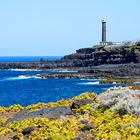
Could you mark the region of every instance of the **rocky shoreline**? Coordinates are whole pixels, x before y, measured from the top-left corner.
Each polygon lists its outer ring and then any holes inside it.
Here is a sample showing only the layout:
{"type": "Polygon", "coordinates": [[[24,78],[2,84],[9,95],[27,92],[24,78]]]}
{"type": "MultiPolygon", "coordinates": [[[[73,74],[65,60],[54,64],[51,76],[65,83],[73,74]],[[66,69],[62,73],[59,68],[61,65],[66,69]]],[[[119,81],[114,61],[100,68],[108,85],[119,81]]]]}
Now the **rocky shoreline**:
{"type": "Polygon", "coordinates": [[[138,78],[132,78],[134,79],[130,78],[126,77],[128,78],[113,78],[103,77],[99,77],[97,78],[95,75],[91,74],[39,74],[35,76],[42,79],[50,78],[48,79],[98,79],[99,81],[100,84],[111,84],[116,83],[117,85],[117,83],[121,84],[119,83],[124,84],[135,84],[139,83],[140,85],[140,78],[136,77],[138,78]]]}
{"type": "MultiPolygon", "coordinates": [[[[129,64],[114,64],[102,65],[90,67],[70,67],[72,68],[66,67],[62,68],[60,67],[54,68],[50,68],[52,69],[56,70],[56,68],[58,72],[60,72],[64,70],[70,71],[75,71],[74,73],[77,73],[77,76],[73,74],[73,72],[71,74],[71,76],[69,76],[66,74],[65,76],[63,75],[62,77],[69,77],[67,78],[73,77],[77,77],[81,78],[86,76],[90,78],[90,77],[99,78],[97,77],[106,78],[125,78],[140,79],[140,63],[131,63],[129,64]]],[[[0,63],[0,69],[5,69],[9,70],[13,69],[30,70],[51,70],[45,66],[45,63],[33,62],[35,63],[0,63]]],[[[53,78],[55,76],[49,75],[51,76],[46,75],[49,77],[53,78]]],[[[59,76],[56,76],[56,77],[60,78],[59,77],[59,76]]]]}
{"type": "Polygon", "coordinates": [[[65,69],[74,71],[78,71],[78,74],[90,74],[95,76],[93,77],[97,77],[124,78],[140,78],[140,45],[133,45],[131,46],[112,47],[106,46],[97,46],[99,47],[94,46],[93,48],[83,48],[76,51],[76,53],[64,56],[61,60],[50,61],[50,60],[41,60],[40,62],[20,63],[0,63],[0,69],[27,69],[32,70],[36,69],[36,70],[57,69],[65,69]]]}
{"type": "Polygon", "coordinates": [[[76,78],[80,79],[84,78],[85,79],[89,79],[87,78],[91,79],[89,78],[94,79],[95,77],[95,76],[91,74],[74,74],[70,73],[72,74],[41,74],[35,75],[38,77],[43,79],[46,78],[60,79],[72,79],[72,78],[76,79],[76,78]]]}

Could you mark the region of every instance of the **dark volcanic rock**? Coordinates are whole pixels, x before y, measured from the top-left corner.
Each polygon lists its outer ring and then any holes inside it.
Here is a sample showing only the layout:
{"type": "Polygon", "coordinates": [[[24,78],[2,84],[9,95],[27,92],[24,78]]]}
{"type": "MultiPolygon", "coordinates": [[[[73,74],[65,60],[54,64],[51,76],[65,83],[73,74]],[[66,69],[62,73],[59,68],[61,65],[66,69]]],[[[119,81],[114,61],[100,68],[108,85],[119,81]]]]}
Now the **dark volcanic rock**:
{"type": "Polygon", "coordinates": [[[72,104],[71,109],[74,109],[79,108],[84,105],[93,103],[93,101],[89,99],[83,99],[79,100],[75,100],[72,104]]]}
{"type": "Polygon", "coordinates": [[[61,60],[57,60],[53,61],[45,60],[42,62],[21,63],[0,63],[0,69],[45,69],[62,68],[75,69],[79,69],[79,72],[87,73],[91,73],[95,74],[95,76],[103,77],[110,76],[110,77],[115,76],[123,77],[127,76],[131,78],[131,77],[136,76],[140,77],[140,44],[135,44],[137,45],[129,46],[114,47],[106,46],[107,47],[100,46],[92,48],[83,48],[76,51],[76,53],[64,56],[61,60]]]}
{"type": "Polygon", "coordinates": [[[95,78],[93,74],[74,74],[70,73],[72,74],[43,74],[37,75],[38,77],[45,78],[51,78],[55,79],[53,78],[59,79],[66,78],[64,79],[77,78],[86,78],[84,79],[89,78],[95,78]]]}
{"type": "Polygon", "coordinates": [[[121,64],[134,62],[135,63],[140,63],[140,46],[130,46],[112,47],[107,47],[107,46],[105,47],[87,48],[85,48],[77,50],[75,54],[73,54],[65,56],[64,57],[63,59],[69,61],[67,60],[71,60],[71,64],[73,61],[73,66],[75,66],[74,61],[76,60],[80,62],[82,59],[82,63],[79,65],[85,67],[100,65],[105,64],[121,64]]]}
{"type": "Polygon", "coordinates": [[[81,48],[83,49],[76,50],[76,53],[86,54],[90,54],[96,50],[93,48],[81,48]]]}
{"type": "Polygon", "coordinates": [[[88,73],[92,74],[96,77],[105,77],[114,78],[112,77],[117,78],[140,78],[140,63],[134,64],[136,63],[130,63],[128,64],[120,64],[112,65],[114,64],[103,65],[91,67],[89,69],[89,67],[81,69],[79,69],[79,72],[82,73],[88,73]]]}
{"type": "Polygon", "coordinates": [[[37,129],[36,127],[29,127],[24,129],[23,129],[22,133],[23,135],[27,135],[31,133],[33,131],[37,129]]]}
{"type": "Polygon", "coordinates": [[[53,61],[45,60],[40,62],[24,63],[0,63],[0,69],[22,68],[23,69],[40,69],[66,67],[91,67],[99,65],[108,64],[124,64],[133,62],[134,63],[140,63],[140,46],[138,45],[133,45],[135,46],[130,46],[112,47],[107,47],[109,46],[104,47],[100,46],[101,47],[89,48],[83,48],[76,51],[76,53],[64,56],[61,60],[57,60],[53,61]]]}
{"type": "Polygon", "coordinates": [[[12,118],[8,119],[6,124],[8,124],[14,121],[21,121],[28,118],[33,118],[38,117],[43,118],[45,117],[49,119],[55,119],[60,118],[60,116],[72,115],[73,113],[70,108],[69,106],[61,106],[63,107],[51,108],[53,107],[48,107],[38,111],[30,112],[18,113],[12,118]]]}

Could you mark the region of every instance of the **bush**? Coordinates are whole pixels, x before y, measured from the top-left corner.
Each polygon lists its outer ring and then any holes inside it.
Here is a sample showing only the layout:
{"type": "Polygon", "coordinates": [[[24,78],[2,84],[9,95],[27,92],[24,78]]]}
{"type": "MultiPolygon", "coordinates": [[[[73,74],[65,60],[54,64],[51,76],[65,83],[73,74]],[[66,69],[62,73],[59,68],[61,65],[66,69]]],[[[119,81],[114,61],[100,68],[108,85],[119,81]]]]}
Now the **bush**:
{"type": "Polygon", "coordinates": [[[139,92],[138,91],[128,90],[129,89],[125,89],[123,90],[119,90],[111,91],[107,94],[103,94],[99,96],[101,103],[104,108],[108,108],[112,111],[114,111],[120,114],[121,115],[128,114],[126,113],[134,114],[138,116],[140,116],[140,99],[139,99],[135,96],[139,94],[139,92]]]}

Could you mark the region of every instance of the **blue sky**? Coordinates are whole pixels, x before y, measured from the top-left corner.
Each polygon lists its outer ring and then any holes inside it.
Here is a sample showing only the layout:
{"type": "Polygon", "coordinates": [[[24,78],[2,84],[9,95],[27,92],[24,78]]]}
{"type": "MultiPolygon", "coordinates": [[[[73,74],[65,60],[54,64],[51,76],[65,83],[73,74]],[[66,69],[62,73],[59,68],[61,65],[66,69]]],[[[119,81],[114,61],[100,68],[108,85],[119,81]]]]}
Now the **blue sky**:
{"type": "Polygon", "coordinates": [[[101,21],[102,17],[105,17],[107,21],[107,41],[122,41],[140,39],[140,12],[139,8],[140,4],[140,0],[4,0],[0,0],[0,56],[61,56],[72,53],[77,49],[85,47],[90,47],[95,44],[98,44],[101,40],[101,21]]]}

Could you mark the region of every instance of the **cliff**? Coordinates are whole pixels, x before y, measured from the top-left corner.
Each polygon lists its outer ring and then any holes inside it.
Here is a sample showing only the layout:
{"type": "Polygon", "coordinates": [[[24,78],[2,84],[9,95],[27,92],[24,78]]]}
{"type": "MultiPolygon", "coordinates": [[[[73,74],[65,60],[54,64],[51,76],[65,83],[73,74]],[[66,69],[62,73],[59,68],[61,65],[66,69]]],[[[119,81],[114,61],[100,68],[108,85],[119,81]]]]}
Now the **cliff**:
{"type": "Polygon", "coordinates": [[[58,67],[65,68],[73,68],[78,67],[76,68],[83,67],[92,67],[101,65],[106,64],[128,64],[133,62],[134,63],[140,63],[140,45],[135,45],[131,46],[125,46],[117,47],[105,46],[107,47],[99,46],[91,48],[84,48],[77,50],[76,49],[76,53],[64,56],[61,60],[49,61],[51,60],[42,60],[42,58],[40,62],[21,63],[0,63],[0,69],[19,68],[26,69],[37,69],[56,68],[60,68],[58,67]]]}
{"type": "Polygon", "coordinates": [[[124,64],[133,62],[136,63],[140,63],[140,46],[136,45],[138,46],[133,45],[135,46],[128,46],[114,47],[110,47],[108,46],[104,47],[100,46],[92,48],[83,48],[76,51],[76,53],[65,56],[64,56],[63,60],[68,61],[69,61],[68,66],[79,67],[88,67],[100,65],[107,64],[124,64]]]}

